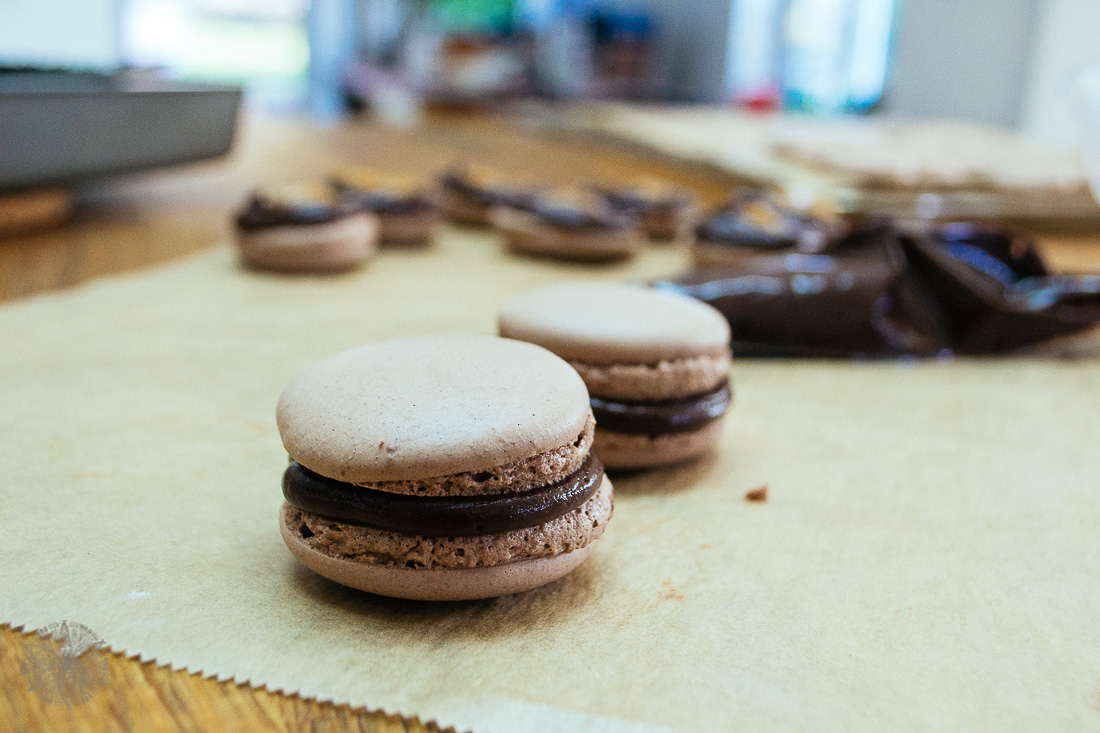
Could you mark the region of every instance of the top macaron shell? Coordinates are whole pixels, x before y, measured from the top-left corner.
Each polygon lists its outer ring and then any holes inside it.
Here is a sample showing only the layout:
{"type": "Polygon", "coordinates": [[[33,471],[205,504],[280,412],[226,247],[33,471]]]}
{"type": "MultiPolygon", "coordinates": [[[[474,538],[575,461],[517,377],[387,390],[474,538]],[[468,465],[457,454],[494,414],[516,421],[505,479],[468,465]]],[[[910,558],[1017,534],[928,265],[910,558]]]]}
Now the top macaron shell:
{"type": "Polygon", "coordinates": [[[501,308],[498,323],[500,335],[541,345],[566,359],[595,364],[645,363],[703,356],[723,357],[729,354],[730,329],[725,318],[713,307],[689,297],[639,286],[605,283],[575,283],[546,287],[511,298],[501,308]]]}
{"type": "Polygon", "coordinates": [[[588,393],[582,380],[569,364],[540,346],[491,336],[452,335],[389,340],[349,350],[321,361],[294,379],[284,392],[277,407],[277,421],[284,447],[292,458],[313,471],[333,479],[354,483],[396,480],[416,480],[490,468],[530,457],[575,441],[589,418],[588,393]]]}

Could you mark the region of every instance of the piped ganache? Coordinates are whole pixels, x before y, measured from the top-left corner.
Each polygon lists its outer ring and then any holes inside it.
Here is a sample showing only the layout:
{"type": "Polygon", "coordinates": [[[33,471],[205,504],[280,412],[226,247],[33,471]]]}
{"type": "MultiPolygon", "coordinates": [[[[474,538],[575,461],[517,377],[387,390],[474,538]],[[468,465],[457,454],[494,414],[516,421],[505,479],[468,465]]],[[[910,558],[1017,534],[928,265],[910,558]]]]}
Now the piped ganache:
{"type": "Polygon", "coordinates": [[[515,184],[496,171],[477,165],[446,172],[440,179],[444,205],[448,215],[454,221],[482,226],[490,224],[490,212],[495,207],[501,206],[523,208],[529,207],[535,195],[535,190],[515,184]]]}
{"type": "Polygon", "coordinates": [[[599,193],[612,209],[630,213],[638,217],[647,236],[655,239],[681,241],[690,239],[699,219],[701,208],[696,195],[690,191],[647,179],[632,186],[599,189],[599,193]]]}
{"type": "Polygon", "coordinates": [[[576,471],[550,484],[521,491],[480,496],[469,495],[424,497],[368,488],[327,478],[293,461],[283,475],[283,494],[288,503],[303,511],[345,523],[405,534],[429,537],[453,537],[496,534],[545,524],[579,508],[597,492],[604,470],[598,458],[590,454],[576,471]]]}
{"type": "Polygon", "coordinates": [[[357,209],[377,217],[380,223],[380,240],[382,244],[425,244],[431,239],[442,215],[442,208],[438,193],[427,189],[422,182],[411,178],[388,175],[371,170],[355,168],[342,171],[331,178],[331,184],[342,200],[357,209]]]}
{"type": "Polygon", "coordinates": [[[616,231],[634,228],[637,224],[637,218],[635,213],[614,208],[597,199],[585,197],[561,196],[539,196],[534,198],[526,208],[542,223],[569,231],[616,231]]]}
{"type": "Polygon", "coordinates": [[[699,225],[693,255],[698,266],[719,266],[736,263],[744,256],[765,252],[776,253],[820,253],[828,250],[852,230],[845,217],[820,207],[813,209],[796,208],[774,194],[758,190],[747,190],[734,195],[722,208],[699,225]]]}
{"type": "Polygon", "coordinates": [[[353,203],[339,199],[328,187],[319,184],[290,186],[270,191],[258,190],[251,194],[236,218],[238,230],[251,232],[287,226],[305,226],[331,223],[357,214],[357,210],[353,203]]]}
{"type": "Polygon", "coordinates": [[[632,401],[591,395],[590,400],[594,416],[601,429],[627,434],[644,435],[655,435],[685,433],[701,430],[724,416],[732,403],[732,391],[728,380],[713,389],[701,394],[654,401],[632,401]]]}

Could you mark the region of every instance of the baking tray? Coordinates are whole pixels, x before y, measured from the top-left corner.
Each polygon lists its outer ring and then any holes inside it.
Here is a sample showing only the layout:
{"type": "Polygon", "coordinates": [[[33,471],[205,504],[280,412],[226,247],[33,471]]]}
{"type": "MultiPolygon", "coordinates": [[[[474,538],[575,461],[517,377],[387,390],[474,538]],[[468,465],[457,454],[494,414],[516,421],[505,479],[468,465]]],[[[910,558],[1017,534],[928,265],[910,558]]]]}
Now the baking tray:
{"type": "Polygon", "coordinates": [[[123,72],[111,75],[50,71],[0,72],[0,192],[46,185],[75,182],[108,174],[128,172],[217,157],[231,150],[241,98],[241,88],[170,81],[144,72],[123,72]]]}

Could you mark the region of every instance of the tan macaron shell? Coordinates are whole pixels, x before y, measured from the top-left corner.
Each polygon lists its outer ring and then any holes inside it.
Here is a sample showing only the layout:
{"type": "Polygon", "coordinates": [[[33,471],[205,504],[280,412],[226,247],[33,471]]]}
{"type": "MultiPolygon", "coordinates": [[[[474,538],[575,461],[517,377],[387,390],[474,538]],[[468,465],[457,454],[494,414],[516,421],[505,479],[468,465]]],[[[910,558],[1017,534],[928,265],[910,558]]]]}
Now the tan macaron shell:
{"type": "Polygon", "coordinates": [[[595,364],[647,364],[703,356],[728,357],[730,333],[728,323],[716,309],[695,299],[639,286],[605,283],[574,283],[547,287],[522,294],[507,301],[501,309],[498,322],[500,335],[538,344],[566,359],[595,364]]]}
{"type": "Polygon", "coordinates": [[[309,547],[283,523],[279,526],[287,547],[301,563],[320,575],[345,586],[380,595],[411,600],[430,601],[457,601],[490,598],[527,591],[560,579],[582,564],[591,551],[591,545],[569,552],[494,566],[469,568],[444,568],[411,570],[358,563],[352,560],[332,557],[309,547]]]}
{"type": "Polygon", "coordinates": [[[286,452],[303,466],[330,478],[351,483],[423,479],[503,465],[574,442],[589,419],[588,393],[581,378],[565,361],[536,345],[489,336],[451,335],[401,339],[381,342],[342,352],[319,363],[298,376],[284,391],[277,408],[277,421],[286,452]]]}

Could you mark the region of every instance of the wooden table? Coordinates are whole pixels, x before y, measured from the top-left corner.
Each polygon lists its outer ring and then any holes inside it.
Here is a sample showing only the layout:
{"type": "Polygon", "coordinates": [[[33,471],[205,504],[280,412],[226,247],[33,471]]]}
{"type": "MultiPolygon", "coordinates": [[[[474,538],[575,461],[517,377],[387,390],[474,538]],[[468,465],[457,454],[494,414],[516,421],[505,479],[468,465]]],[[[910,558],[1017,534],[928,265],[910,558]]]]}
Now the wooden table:
{"type": "MultiPolygon", "coordinates": [[[[324,127],[287,119],[251,119],[243,128],[236,152],[229,160],[172,172],[137,176],[102,186],[83,196],[74,221],[49,232],[0,242],[0,300],[10,300],[71,286],[104,275],[135,270],[213,247],[230,236],[230,216],[251,185],[321,177],[345,164],[362,163],[381,169],[430,175],[454,162],[478,161],[525,180],[558,184],[623,181],[649,174],[696,189],[709,205],[724,199],[734,181],[717,172],[648,159],[639,155],[487,118],[435,122],[419,130],[400,130],[356,122],[324,127]]],[[[328,704],[212,680],[107,654],[110,684],[88,703],[72,707],[45,703],[27,688],[21,669],[29,638],[23,633],[0,627],[0,721],[13,730],[81,730],[114,731],[175,729],[196,730],[353,730],[382,732],[439,730],[433,725],[370,711],[328,704]]],[[[1045,234],[1040,238],[1052,266],[1078,271],[1100,268],[1100,234],[1045,234]]]]}

